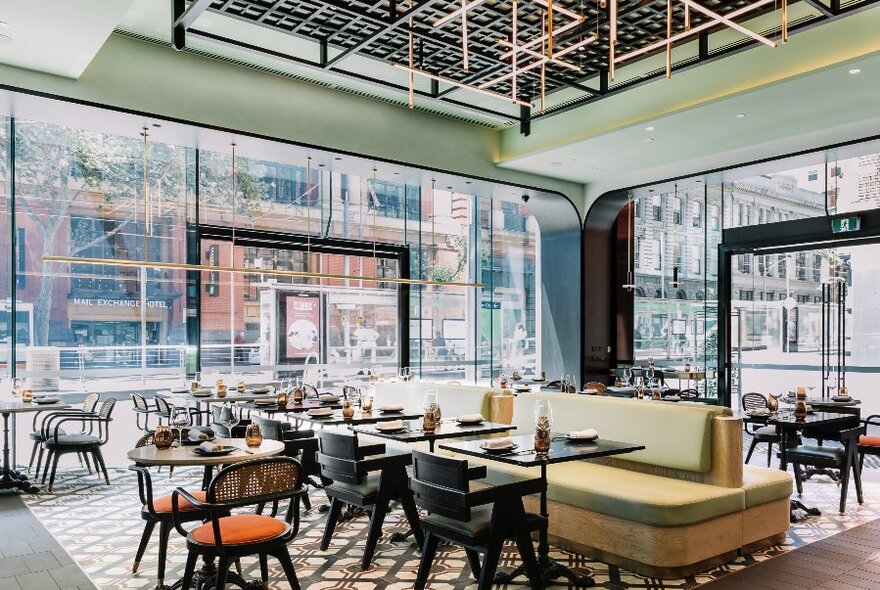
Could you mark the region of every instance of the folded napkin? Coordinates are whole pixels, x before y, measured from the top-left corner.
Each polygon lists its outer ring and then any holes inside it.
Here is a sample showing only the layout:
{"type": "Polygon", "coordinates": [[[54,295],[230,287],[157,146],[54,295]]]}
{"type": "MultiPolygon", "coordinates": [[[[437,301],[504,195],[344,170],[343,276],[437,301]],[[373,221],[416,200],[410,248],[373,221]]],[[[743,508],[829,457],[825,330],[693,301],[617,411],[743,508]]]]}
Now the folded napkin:
{"type": "Polygon", "coordinates": [[[194,429],[190,429],[188,433],[188,438],[193,441],[206,441],[214,438],[214,434],[213,431],[207,431],[194,429]]]}
{"type": "Polygon", "coordinates": [[[583,430],[577,431],[573,431],[569,432],[569,438],[574,439],[587,439],[598,438],[598,431],[592,428],[588,428],[583,430]]]}
{"type": "Polygon", "coordinates": [[[216,452],[223,450],[223,445],[218,444],[213,442],[202,442],[198,447],[204,452],[209,452],[207,453],[216,452]]]}
{"type": "Polygon", "coordinates": [[[388,404],[390,405],[385,405],[380,408],[380,411],[402,411],[405,407],[401,404],[388,404]]]}
{"type": "Polygon", "coordinates": [[[402,420],[393,420],[395,421],[390,421],[382,423],[378,425],[377,429],[386,430],[393,430],[400,429],[404,428],[404,424],[402,420]]]}
{"type": "Polygon", "coordinates": [[[491,449],[497,449],[506,448],[512,446],[512,441],[508,436],[503,438],[499,438],[486,440],[482,445],[484,448],[491,449]]]}
{"type": "Polygon", "coordinates": [[[599,393],[599,391],[597,389],[593,388],[588,388],[583,390],[584,393],[594,395],[599,393]]]}
{"type": "Polygon", "coordinates": [[[320,401],[332,403],[333,402],[339,401],[340,397],[335,394],[326,393],[319,396],[320,401]]]}
{"type": "Polygon", "coordinates": [[[458,421],[463,423],[472,422],[480,422],[484,420],[483,414],[470,414],[466,415],[459,416],[458,421]]]}

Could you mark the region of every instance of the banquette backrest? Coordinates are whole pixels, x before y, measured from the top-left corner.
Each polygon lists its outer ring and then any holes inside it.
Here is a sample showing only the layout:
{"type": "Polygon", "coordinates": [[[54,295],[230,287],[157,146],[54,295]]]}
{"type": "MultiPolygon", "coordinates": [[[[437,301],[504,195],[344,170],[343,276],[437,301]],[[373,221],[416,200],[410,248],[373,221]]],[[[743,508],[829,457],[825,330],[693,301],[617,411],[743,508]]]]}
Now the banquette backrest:
{"type": "Polygon", "coordinates": [[[645,445],[646,449],[625,455],[625,458],[601,461],[608,464],[673,477],[737,488],[742,485],[742,442],[741,421],[733,418],[730,409],[716,406],[615,398],[601,396],[549,393],[518,394],[514,402],[513,425],[517,427],[516,434],[534,433],[534,409],[537,399],[549,399],[553,413],[553,431],[560,434],[594,427],[602,438],[645,445]]]}

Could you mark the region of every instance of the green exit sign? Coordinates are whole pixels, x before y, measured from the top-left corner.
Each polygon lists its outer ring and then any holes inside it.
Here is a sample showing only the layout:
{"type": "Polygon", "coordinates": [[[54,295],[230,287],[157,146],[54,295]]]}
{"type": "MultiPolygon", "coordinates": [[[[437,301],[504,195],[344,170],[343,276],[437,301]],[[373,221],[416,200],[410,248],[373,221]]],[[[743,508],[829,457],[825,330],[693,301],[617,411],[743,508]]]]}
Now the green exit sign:
{"type": "Polygon", "coordinates": [[[842,233],[858,231],[860,228],[860,217],[856,216],[852,216],[850,217],[835,218],[831,220],[832,226],[832,233],[842,233]]]}

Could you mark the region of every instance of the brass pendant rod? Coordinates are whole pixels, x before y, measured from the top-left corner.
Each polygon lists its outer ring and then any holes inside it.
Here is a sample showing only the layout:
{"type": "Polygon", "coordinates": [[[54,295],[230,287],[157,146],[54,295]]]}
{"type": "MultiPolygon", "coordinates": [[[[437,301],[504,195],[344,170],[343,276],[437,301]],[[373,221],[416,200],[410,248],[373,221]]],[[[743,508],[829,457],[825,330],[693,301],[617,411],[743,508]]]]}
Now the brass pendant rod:
{"type": "MultiPolygon", "coordinates": [[[[540,82],[541,86],[540,91],[540,110],[542,114],[545,112],[545,69],[546,63],[542,61],[541,65],[540,82]]],[[[546,55],[546,41],[543,39],[546,37],[547,17],[547,13],[542,10],[542,34],[541,53],[546,55]]]]}
{"type": "Polygon", "coordinates": [[[553,57],[553,49],[554,45],[553,36],[553,15],[554,7],[553,0],[548,0],[548,45],[547,55],[551,60],[553,57]]]}
{"type": "Polygon", "coordinates": [[[466,0],[461,0],[462,30],[462,42],[463,64],[463,68],[465,72],[469,72],[468,38],[467,11],[466,0]]]}
{"type": "Polygon", "coordinates": [[[146,260],[148,248],[148,232],[152,233],[149,227],[149,204],[148,181],[148,128],[143,126],[141,135],[143,136],[143,201],[143,255],[146,260]]]}
{"type": "Polygon", "coordinates": [[[231,142],[232,154],[231,183],[232,187],[231,201],[232,205],[232,213],[231,218],[232,222],[231,243],[231,266],[235,268],[235,243],[236,221],[237,195],[237,189],[236,176],[237,172],[236,165],[236,144],[231,142]]]}
{"type": "Polygon", "coordinates": [[[87,264],[128,267],[141,267],[206,272],[223,272],[277,276],[284,276],[332,280],[347,280],[370,281],[416,285],[429,285],[470,288],[483,288],[485,284],[479,283],[434,281],[418,279],[375,277],[364,277],[355,275],[326,273],[318,273],[299,271],[287,271],[274,269],[210,266],[196,264],[176,263],[141,260],[108,259],[65,256],[43,256],[42,261],[47,262],[78,264],[87,264]]]}
{"type": "Polygon", "coordinates": [[[788,29],[787,6],[787,0],[782,0],[781,12],[782,16],[782,43],[787,43],[788,39],[788,29]]]}
{"type": "Polygon", "coordinates": [[[518,55],[518,51],[517,47],[518,43],[518,7],[517,0],[513,0],[512,5],[512,35],[511,42],[513,47],[511,59],[512,67],[512,78],[511,82],[512,94],[512,100],[517,102],[517,83],[518,79],[517,75],[518,55]]]}
{"type": "MultiPolygon", "coordinates": [[[[408,75],[409,105],[410,109],[414,109],[414,50],[413,27],[413,19],[410,15],[408,25],[408,50],[409,48],[408,62],[409,70],[408,75]]],[[[412,1],[410,5],[412,8],[412,1]]]]}
{"type": "Polygon", "coordinates": [[[672,44],[670,40],[672,36],[672,15],[673,9],[672,4],[672,0],[667,0],[667,33],[666,56],[666,78],[670,80],[672,73],[671,69],[672,65],[672,44]]]}

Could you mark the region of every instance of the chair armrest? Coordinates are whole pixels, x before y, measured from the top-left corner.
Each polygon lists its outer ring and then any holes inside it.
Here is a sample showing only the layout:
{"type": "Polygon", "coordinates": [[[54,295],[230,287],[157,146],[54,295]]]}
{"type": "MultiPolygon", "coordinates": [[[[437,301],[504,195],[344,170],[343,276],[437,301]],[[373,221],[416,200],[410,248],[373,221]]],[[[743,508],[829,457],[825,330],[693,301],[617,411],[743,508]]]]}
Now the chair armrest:
{"type": "Polygon", "coordinates": [[[487,477],[487,466],[470,466],[468,469],[468,475],[467,473],[468,480],[482,479],[487,477]]]}
{"type": "Polygon", "coordinates": [[[381,455],[375,456],[369,459],[358,461],[358,473],[364,473],[383,469],[392,466],[406,467],[412,463],[412,453],[403,451],[392,451],[381,455]]]}
{"type": "Polygon", "coordinates": [[[383,443],[375,443],[377,444],[363,445],[358,447],[358,452],[361,457],[365,457],[375,455],[381,455],[386,453],[386,445],[383,443]]]}
{"type": "Polygon", "coordinates": [[[543,480],[538,478],[483,488],[468,494],[468,502],[470,506],[477,506],[495,502],[504,497],[514,497],[521,498],[524,496],[536,494],[540,493],[544,486],[543,480]]]}
{"type": "Polygon", "coordinates": [[[93,423],[108,423],[112,421],[112,418],[103,418],[96,414],[91,415],[85,414],[81,414],[77,416],[69,416],[63,417],[55,423],[51,436],[57,445],[60,427],[63,423],[70,422],[93,423]]]}

